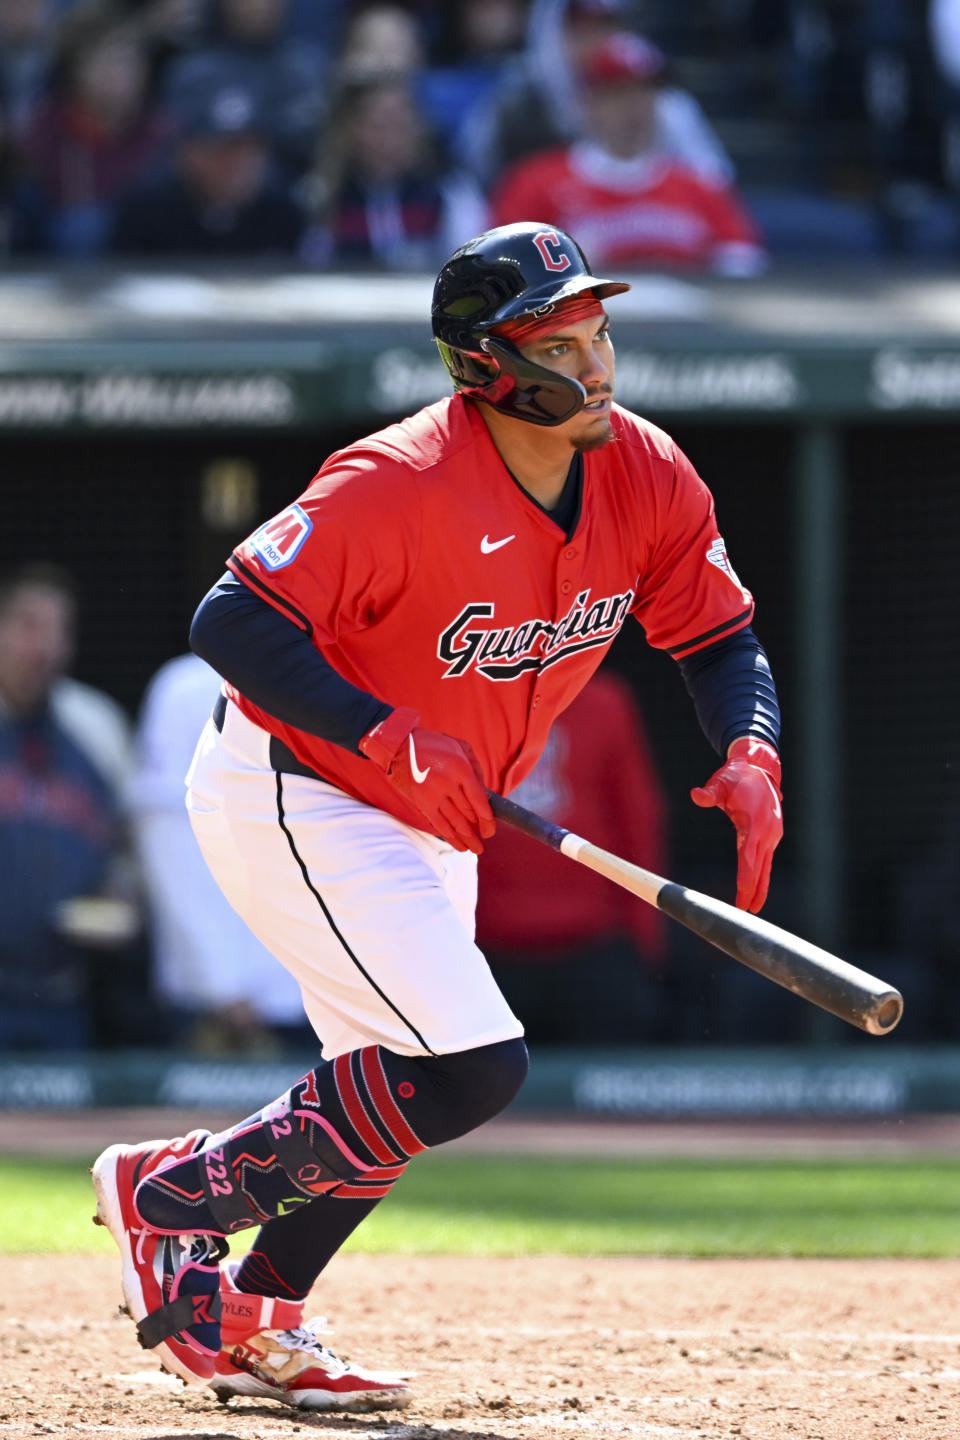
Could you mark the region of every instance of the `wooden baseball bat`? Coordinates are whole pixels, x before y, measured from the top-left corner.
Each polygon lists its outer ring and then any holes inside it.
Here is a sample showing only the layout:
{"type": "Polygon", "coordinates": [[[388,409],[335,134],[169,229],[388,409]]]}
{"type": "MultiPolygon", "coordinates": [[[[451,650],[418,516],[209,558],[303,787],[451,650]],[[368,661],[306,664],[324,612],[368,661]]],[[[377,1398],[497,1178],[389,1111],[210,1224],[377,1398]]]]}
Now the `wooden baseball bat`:
{"type": "Polygon", "coordinates": [[[891,1032],[901,1018],[904,1000],[898,991],[877,978],[822,949],[765,920],[712,897],[671,882],[610,853],[504,797],[488,791],[495,816],[550,847],[601,874],[656,907],[744,965],[843,1020],[873,1035],[891,1032]]]}

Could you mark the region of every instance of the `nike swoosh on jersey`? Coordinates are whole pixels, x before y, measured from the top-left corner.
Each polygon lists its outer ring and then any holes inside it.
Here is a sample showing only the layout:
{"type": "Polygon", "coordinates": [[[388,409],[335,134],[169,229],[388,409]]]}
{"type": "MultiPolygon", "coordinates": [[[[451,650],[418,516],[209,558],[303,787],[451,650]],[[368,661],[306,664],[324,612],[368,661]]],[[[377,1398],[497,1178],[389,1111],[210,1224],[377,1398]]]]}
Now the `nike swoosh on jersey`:
{"type": "Polygon", "coordinates": [[[412,733],[408,737],[410,765],[413,778],[416,783],[421,784],[425,781],[430,772],[430,766],[423,770],[418,766],[412,733]]]}
{"type": "Polygon", "coordinates": [[[501,548],[517,537],[512,534],[503,539],[496,541],[491,541],[488,535],[483,536],[480,547],[483,554],[487,554],[491,553],[501,548]]]}

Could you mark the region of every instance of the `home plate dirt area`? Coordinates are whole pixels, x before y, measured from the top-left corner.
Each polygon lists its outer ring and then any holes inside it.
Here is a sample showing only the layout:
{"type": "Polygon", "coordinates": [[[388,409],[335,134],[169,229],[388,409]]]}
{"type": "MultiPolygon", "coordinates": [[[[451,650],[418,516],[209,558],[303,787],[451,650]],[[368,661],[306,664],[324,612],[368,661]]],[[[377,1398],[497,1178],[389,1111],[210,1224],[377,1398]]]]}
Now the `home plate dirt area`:
{"type": "Polygon", "coordinates": [[[552,1257],[487,1259],[378,1257],[347,1253],[334,1259],[313,1298],[334,1325],[333,1346],[346,1357],[415,1374],[415,1399],[406,1411],[358,1417],[308,1415],[249,1399],[221,1406],[211,1393],[168,1378],[137,1344],[132,1324],[118,1312],[118,1269],[111,1256],[19,1257],[0,1260],[0,1438],[56,1435],[134,1440],[243,1440],[319,1432],[397,1440],[549,1440],[559,1437],[735,1437],[746,1440],[949,1440],[960,1435],[960,1261],[680,1260],[552,1257]]]}

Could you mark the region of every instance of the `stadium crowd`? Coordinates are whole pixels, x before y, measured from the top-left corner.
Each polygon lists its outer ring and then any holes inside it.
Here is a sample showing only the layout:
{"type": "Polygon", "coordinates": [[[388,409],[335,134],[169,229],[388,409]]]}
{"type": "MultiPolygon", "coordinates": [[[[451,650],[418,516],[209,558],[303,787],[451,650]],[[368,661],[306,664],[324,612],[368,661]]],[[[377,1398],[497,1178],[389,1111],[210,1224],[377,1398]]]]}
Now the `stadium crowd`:
{"type": "Polygon", "coordinates": [[[0,253],[8,259],[55,261],[251,258],[328,269],[431,269],[485,224],[525,218],[532,202],[582,239],[595,265],[676,267],[750,276],[781,256],[955,256],[960,248],[960,0],[693,0],[680,7],[661,0],[322,0],[0,0],[0,253]]]}

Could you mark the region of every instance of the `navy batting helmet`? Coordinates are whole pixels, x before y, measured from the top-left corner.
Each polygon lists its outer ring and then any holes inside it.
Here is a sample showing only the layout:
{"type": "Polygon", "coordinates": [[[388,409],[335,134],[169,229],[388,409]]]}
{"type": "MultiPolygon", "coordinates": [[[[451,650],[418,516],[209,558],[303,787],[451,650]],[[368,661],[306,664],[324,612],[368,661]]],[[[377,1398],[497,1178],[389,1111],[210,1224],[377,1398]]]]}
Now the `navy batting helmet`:
{"type": "Polygon", "coordinates": [[[565,300],[588,294],[599,300],[630,288],[627,283],[594,278],[583,252],[571,236],[542,222],[522,222],[490,229],[458,249],[442,268],[435,283],[431,322],[441,357],[459,393],[485,400],[503,414],[551,427],[573,417],[586,401],[586,392],[578,382],[525,359],[512,341],[495,333],[498,326],[526,317],[544,318],[565,300]]]}

